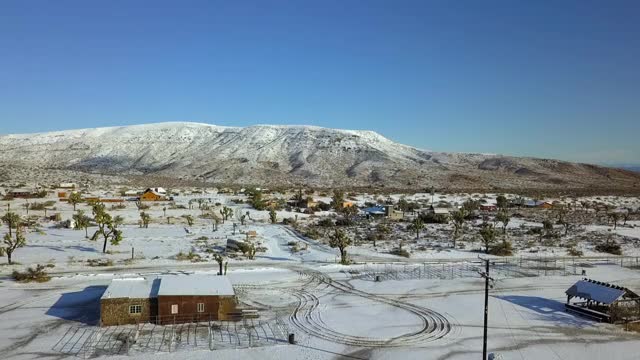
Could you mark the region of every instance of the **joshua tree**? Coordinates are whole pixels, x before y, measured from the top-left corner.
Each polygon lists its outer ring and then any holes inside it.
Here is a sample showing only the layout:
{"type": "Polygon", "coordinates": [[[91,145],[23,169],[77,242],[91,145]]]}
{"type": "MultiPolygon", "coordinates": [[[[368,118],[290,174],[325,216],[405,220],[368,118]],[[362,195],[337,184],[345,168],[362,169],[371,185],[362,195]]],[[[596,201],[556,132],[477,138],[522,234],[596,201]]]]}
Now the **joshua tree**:
{"type": "Polygon", "coordinates": [[[90,239],[94,241],[97,240],[98,236],[102,235],[104,239],[103,248],[103,253],[106,253],[107,240],[113,245],[118,245],[122,239],[122,232],[116,228],[121,222],[121,218],[117,216],[114,218],[106,212],[104,204],[100,203],[93,204],[93,209],[94,221],[98,224],[98,229],[90,239]]]}
{"type": "Polygon", "coordinates": [[[502,223],[502,226],[503,234],[506,234],[506,229],[510,220],[510,217],[507,211],[503,210],[497,213],[495,218],[497,221],[502,223]]]}
{"type": "Polygon", "coordinates": [[[614,228],[614,230],[617,229],[617,224],[619,220],[619,213],[617,212],[612,212],[608,214],[608,216],[610,220],[613,224],[614,228]]]}
{"type": "Polygon", "coordinates": [[[414,219],[412,223],[412,228],[416,235],[416,239],[419,239],[420,232],[424,229],[425,226],[423,221],[418,217],[414,219]]]}
{"type": "Polygon", "coordinates": [[[9,230],[9,235],[12,236],[12,229],[14,228],[18,229],[17,228],[20,223],[20,216],[17,214],[10,211],[3,215],[1,219],[8,226],[9,230]]]}
{"type": "Polygon", "coordinates": [[[194,222],[194,219],[192,215],[183,215],[184,218],[187,222],[189,226],[192,226],[194,222]]]}
{"type": "Polygon", "coordinates": [[[74,228],[78,230],[83,229],[85,230],[85,238],[88,238],[88,228],[90,224],[90,218],[84,214],[84,211],[80,210],[78,210],[76,214],[73,215],[73,219],[75,223],[75,227],[74,228]]]}
{"type": "Polygon", "coordinates": [[[0,246],[0,256],[7,255],[8,264],[12,265],[12,255],[15,250],[26,245],[26,239],[18,227],[15,233],[15,237],[13,237],[8,233],[5,234],[4,239],[4,244],[0,246]]]}
{"type": "Polygon", "coordinates": [[[344,192],[343,192],[339,190],[334,190],[334,191],[331,204],[335,211],[339,212],[343,207],[344,203],[344,192]]]}
{"type": "Polygon", "coordinates": [[[272,224],[276,224],[277,222],[277,215],[274,209],[270,209],[269,213],[269,217],[272,224]]]}
{"type": "Polygon", "coordinates": [[[163,208],[163,216],[166,217],[166,210],[167,210],[166,206],[164,207],[163,208]]]}
{"type": "MultiPolygon", "coordinates": [[[[214,259],[218,264],[219,268],[218,276],[219,275],[223,275],[223,269],[224,257],[220,254],[217,253],[213,255],[214,259]]],[[[226,269],[226,266],[225,267],[226,269]]],[[[226,274],[226,271],[225,272],[226,274]]]]}
{"type": "Polygon", "coordinates": [[[335,229],[335,232],[330,237],[329,243],[330,247],[339,249],[341,258],[341,264],[345,265],[349,262],[346,249],[351,243],[351,239],[340,229],[335,229]]]}
{"type": "Polygon", "coordinates": [[[463,234],[466,215],[466,213],[464,209],[460,209],[453,212],[452,211],[451,217],[454,228],[453,245],[454,249],[456,246],[456,241],[461,234],[463,234]]]}
{"type": "Polygon", "coordinates": [[[241,225],[244,226],[245,224],[246,219],[246,215],[241,215],[240,218],[241,225]]]}
{"type": "Polygon", "coordinates": [[[496,233],[495,229],[493,225],[489,223],[484,223],[480,231],[480,234],[483,240],[485,247],[485,253],[489,254],[489,245],[494,242],[496,237],[496,233]]]}
{"type": "Polygon", "coordinates": [[[544,220],[542,224],[543,226],[544,233],[546,236],[550,236],[553,232],[553,223],[549,220],[544,220]]]}
{"type": "Polygon", "coordinates": [[[232,214],[233,216],[233,210],[229,207],[225,206],[224,205],[222,209],[220,209],[220,213],[222,217],[222,221],[224,225],[224,223],[232,214]]]}
{"type": "Polygon", "coordinates": [[[73,205],[73,210],[76,211],[76,205],[81,202],[82,202],[82,196],[80,192],[73,192],[69,195],[68,202],[73,205]]]}
{"type": "Polygon", "coordinates": [[[508,201],[506,197],[503,195],[498,195],[496,198],[496,205],[498,209],[504,210],[506,209],[508,205],[508,201]]]}
{"type": "Polygon", "coordinates": [[[140,214],[141,227],[149,228],[148,227],[149,223],[150,223],[151,219],[150,215],[142,211],[140,214]]]}
{"type": "Polygon", "coordinates": [[[568,232],[571,226],[570,222],[565,218],[559,223],[564,227],[564,236],[567,236],[568,234],[568,232]]]}

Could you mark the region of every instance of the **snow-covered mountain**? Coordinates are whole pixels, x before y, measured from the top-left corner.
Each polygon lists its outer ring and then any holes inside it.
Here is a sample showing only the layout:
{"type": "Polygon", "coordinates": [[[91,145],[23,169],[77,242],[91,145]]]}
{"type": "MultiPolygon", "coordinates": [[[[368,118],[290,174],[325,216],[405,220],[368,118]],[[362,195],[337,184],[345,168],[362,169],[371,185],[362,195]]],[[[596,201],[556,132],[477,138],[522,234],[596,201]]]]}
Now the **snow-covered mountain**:
{"type": "Polygon", "coordinates": [[[330,129],[310,126],[274,126],[226,127],[195,123],[161,123],[153,124],[0,136],[0,163],[5,172],[4,177],[11,177],[10,167],[35,170],[41,174],[51,171],[70,171],[127,176],[132,175],[145,175],[228,184],[281,185],[307,184],[313,186],[385,186],[395,188],[423,188],[432,186],[451,189],[509,189],[520,188],[537,189],[566,187],[577,188],[594,188],[637,189],[640,183],[640,175],[629,171],[551,160],[520,158],[498,155],[431,152],[396,143],[374,132],[330,129]]]}

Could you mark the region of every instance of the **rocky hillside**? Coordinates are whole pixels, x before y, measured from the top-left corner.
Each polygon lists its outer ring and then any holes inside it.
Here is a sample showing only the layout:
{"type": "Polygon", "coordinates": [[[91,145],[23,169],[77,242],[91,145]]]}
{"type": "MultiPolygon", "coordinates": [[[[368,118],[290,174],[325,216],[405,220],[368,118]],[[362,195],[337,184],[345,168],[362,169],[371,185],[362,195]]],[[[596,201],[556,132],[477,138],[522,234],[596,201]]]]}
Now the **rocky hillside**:
{"type": "Polygon", "coordinates": [[[42,177],[51,172],[91,173],[122,177],[141,175],[229,184],[248,184],[272,186],[302,184],[324,187],[355,187],[382,186],[394,188],[419,189],[432,186],[442,189],[597,189],[636,190],[640,188],[640,174],[624,170],[551,160],[480,154],[431,152],[396,143],[374,132],[329,129],[309,126],[254,126],[242,128],[193,123],[162,123],[156,124],[0,136],[0,168],[4,179],[12,179],[12,172],[27,171],[42,177]]]}

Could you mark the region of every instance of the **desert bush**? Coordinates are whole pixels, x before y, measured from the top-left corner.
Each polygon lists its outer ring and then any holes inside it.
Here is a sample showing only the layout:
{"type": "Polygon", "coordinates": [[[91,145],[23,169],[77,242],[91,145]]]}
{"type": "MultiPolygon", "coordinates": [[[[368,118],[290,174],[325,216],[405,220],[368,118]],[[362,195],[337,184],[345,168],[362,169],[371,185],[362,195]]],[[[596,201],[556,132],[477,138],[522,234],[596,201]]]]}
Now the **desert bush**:
{"type": "Polygon", "coordinates": [[[491,246],[489,250],[489,254],[495,255],[498,256],[509,256],[513,255],[513,250],[511,242],[507,241],[503,241],[495,244],[496,245],[491,246]]]}
{"type": "Polygon", "coordinates": [[[20,282],[24,283],[31,282],[38,282],[40,283],[49,281],[52,278],[45,272],[45,266],[37,264],[35,268],[30,267],[24,272],[13,271],[12,276],[14,280],[20,282]]]}
{"type": "Polygon", "coordinates": [[[179,253],[175,255],[175,259],[181,261],[186,261],[197,262],[202,261],[202,260],[201,256],[192,251],[188,251],[190,252],[186,254],[184,252],[180,251],[179,253]]]}
{"type": "Polygon", "coordinates": [[[575,248],[576,247],[569,247],[567,250],[568,255],[573,256],[579,257],[583,256],[583,251],[580,250],[575,248]]]}
{"type": "Polygon", "coordinates": [[[614,241],[606,241],[608,242],[601,243],[596,245],[595,248],[596,251],[606,253],[617,255],[622,255],[622,251],[620,245],[618,244],[614,241]]]}
{"type": "Polygon", "coordinates": [[[318,226],[323,227],[333,227],[334,225],[332,219],[328,218],[324,218],[320,220],[319,220],[317,224],[318,226]]]}
{"type": "Polygon", "coordinates": [[[410,253],[405,249],[396,248],[396,249],[391,250],[390,253],[391,254],[408,258],[410,257],[410,253]]]}
{"type": "Polygon", "coordinates": [[[44,210],[46,207],[45,203],[36,202],[29,204],[29,209],[32,210],[44,210]]]}
{"type": "Polygon", "coordinates": [[[354,223],[352,219],[348,218],[340,218],[336,221],[335,225],[338,226],[352,226],[354,223]]]}
{"type": "Polygon", "coordinates": [[[315,239],[319,239],[322,235],[317,229],[313,228],[309,228],[304,232],[304,236],[308,237],[315,240],[315,239]]]}
{"type": "Polygon", "coordinates": [[[114,261],[110,259],[106,259],[102,258],[104,259],[88,259],[87,261],[87,265],[91,267],[99,267],[112,266],[114,261]]]}
{"type": "Polygon", "coordinates": [[[449,221],[449,217],[446,215],[442,214],[424,213],[425,214],[420,214],[419,217],[424,223],[447,224],[449,221]]]}

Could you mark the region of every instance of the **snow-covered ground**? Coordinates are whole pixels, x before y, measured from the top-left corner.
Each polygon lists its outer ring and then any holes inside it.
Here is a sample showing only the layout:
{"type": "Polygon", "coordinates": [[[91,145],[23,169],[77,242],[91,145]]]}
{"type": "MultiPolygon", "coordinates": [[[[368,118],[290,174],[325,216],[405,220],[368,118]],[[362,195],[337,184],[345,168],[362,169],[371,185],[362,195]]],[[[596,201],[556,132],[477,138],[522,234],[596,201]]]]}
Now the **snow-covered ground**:
{"type": "MultiPolygon", "coordinates": [[[[182,348],[174,353],[132,349],[131,356],[121,358],[157,359],[254,358],[269,359],[294,358],[319,359],[351,358],[364,359],[476,359],[482,346],[482,326],[483,280],[477,277],[452,280],[421,279],[377,282],[361,280],[333,280],[338,287],[328,286],[323,282],[301,282],[300,274],[283,264],[270,267],[232,269],[229,275],[235,287],[250,286],[238,294],[241,300],[250,299],[279,309],[296,308],[299,300],[291,294],[309,293],[317,305],[306,303],[301,307],[303,316],[287,318],[289,330],[296,335],[297,345],[280,344],[237,350],[222,349],[214,352],[200,348],[182,348]],[[447,329],[428,332],[434,336],[411,335],[421,330],[423,314],[414,312],[410,305],[430,310],[426,317],[429,321],[441,321],[447,329]],[[388,342],[390,347],[378,346],[378,342],[388,342]]],[[[640,336],[634,333],[626,333],[614,325],[597,323],[565,312],[563,306],[565,299],[564,290],[577,280],[579,276],[548,276],[550,277],[501,279],[496,282],[490,296],[489,351],[501,354],[506,359],[598,359],[606,357],[613,359],[635,359],[640,345],[640,336]]],[[[91,274],[86,273],[55,278],[47,284],[23,285],[7,281],[0,282],[0,348],[4,358],[26,359],[61,356],[56,350],[74,328],[96,329],[83,323],[96,316],[97,300],[112,277],[125,274],[91,274]]],[[[609,265],[588,269],[592,277],[633,288],[640,288],[640,278],[636,271],[609,265]]],[[[337,265],[310,265],[305,267],[316,278],[344,279],[344,267],[337,265]]]]}
{"type": "MultiPolygon", "coordinates": [[[[264,346],[240,349],[218,348],[215,352],[196,346],[184,346],[172,353],[133,346],[130,356],[88,353],[103,358],[170,359],[240,358],[263,359],[477,359],[482,347],[482,313],[484,281],[472,270],[452,279],[414,278],[376,282],[357,275],[374,262],[404,262],[396,268],[427,261],[460,261],[478,256],[469,249],[444,249],[415,252],[410,260],[378,250],[367,243],[349,247],[349,253],[356,261],[369,263],[346,266],[337,264],[338,251],[318,242],[301,236],[286,226],[269,224],[267,212],[249,209],[246,204],[234,205],[228,196],[208,194],[200,196],[232,207],[235,214],[214,232],[211,220],[199,218],[203,211],[196,209],[163,209],[164,205],[151,206],[147,211],[153,220],[148,229],[138,227],[139,212],[131,202],[123,209],[108,211],[124,218],[122,244],[106,246],[112,253],[102,255],[102,240],[93,242],[85,238],[85,230],[55,229],[53,222],[44,222],[27,233],[27,246],[16,251],[13,258],[19,265],[6,265],[3,257],[0,264],[0,358],[21,359],[83,357],[81,334],[102,331],[93,326],[99,315],[99,298],[113,277],[182,272],[214,274],[219,270],[211,255],[225,246],[228,239],[244,240],[248,231],[255,231],[257,236],[251,241],[261,248],[254,261],[241,256],[229,257],[228,275],[242,304],[260,309],[263,321],[283,320],[285,328],[296,335],[297,345],[288,345],[284,338],[264,346]],[[19,284],[9,279],[10,271],[37,264],[51,264],[52,281],[40,284],[19,284]],[[197,253],[203,261],[193,262],[175,259],[177,253],[197,253]],[[113,264],[105,267],[90,267],[87,259],[109,259],[113,264]],[[251,216],[246,225],[241,225],[237,216],[249,211],[251,216]],[[196,219],[190,227],[181,216],[188,213],[196,219]],[[290,243],[297,243],[298,251],[292,253],[290,243]]],[[[579,276],[518,277],[498,276],[490,297],[489,349],[507,359],[637,359],[640,337],[637,333],[626,333],[617,326],[599,323],[564,312],[565,291],[579,276]]],[[[640,272],[616,265],[601,264],[588,268],[590,278],[611,282],[636,290],[640,289],[640,272]]],[[[602,225],[589,225],[586,230],[608,232],[640,239],[640,221],[630,221],[626,226],[615,229],[602,225]]],[[[68,220],[73,214],[72,205],[57,202],[55,211],[68,220]]],[[[311,217],[305,214],[282,211],[277,213],[278,219],[297,217],[301,222],[311,217]]],[[[508,229],[540,225],[527,220],[513,219],[508,229]]],[[[469,195],[435,195],[451,203],[464,201],[469,195]]],[[[363,205],[378,198],[374,195],[358,195],[356,202],[363,205]]],[[[186,205],[195,195],[175,198],[178,205],[186,205]]],[[[12,202],[12,208],[25,215],[20,199],[12,202]]],[[[431,194],[416,194],[410,198],[430,200],[431,194]]],[[[538,255],[551,256],[559,254],[541,248],[538,255]]],[[[7,228],[1,227],[0,236],[6,234],[7,228]]],[[[586,248],[585,255],[596,255],[586,248]]],[[[397,201],[402,195],[390,195],[397,201]]],[[[0,202],[0,208],[6,208],[6,202],[0,202]]],[[[41,210],[30,214],[44,215],[41,210]]]]}

